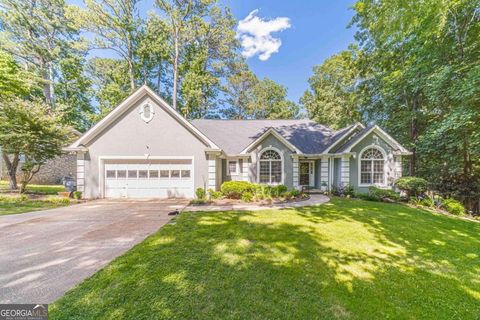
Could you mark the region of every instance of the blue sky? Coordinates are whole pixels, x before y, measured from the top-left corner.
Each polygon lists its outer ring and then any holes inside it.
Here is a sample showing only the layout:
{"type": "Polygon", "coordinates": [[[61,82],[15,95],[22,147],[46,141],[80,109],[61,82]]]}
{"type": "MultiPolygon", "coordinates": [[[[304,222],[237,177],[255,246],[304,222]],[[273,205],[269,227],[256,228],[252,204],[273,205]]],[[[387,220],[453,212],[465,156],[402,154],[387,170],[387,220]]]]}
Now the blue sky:
{"type": "MultiPolygon", "coordinates": [[[[219,0],[222,4],[231,8],[232,12],[237,20],[243,20],[254,10],[259,10],[255,15],[268,27],[269,23],[286,23],[290,26],[278,32],[271,33],[270,36],[281,41],[281,45],[276,53],[272,53],[267,60],[261,61],[258,54],[251,57],[246,61],[259,78],[268,77],[288,88],[288,97],[296,103],[308,86],[308,79],[312,73],[312,67],[321,63],[330,56],[346,48],[353,40],[355,29],[347,27],[354,13],[351,7],[355,0],[300,0],[294,1],[288,0],[219,0]],[[288,18],[282,20],[278,18],[288,18]]],[[[145,16],[146,12],[153,9],[154,0],[142,0],[140,4],[141,15],[145,16]]],[[[104,52],[92,52],[93,55],[109,56],[104,52]]],[[[69,0],[70,3],[79,4],[82,0],[69,0]]]]}

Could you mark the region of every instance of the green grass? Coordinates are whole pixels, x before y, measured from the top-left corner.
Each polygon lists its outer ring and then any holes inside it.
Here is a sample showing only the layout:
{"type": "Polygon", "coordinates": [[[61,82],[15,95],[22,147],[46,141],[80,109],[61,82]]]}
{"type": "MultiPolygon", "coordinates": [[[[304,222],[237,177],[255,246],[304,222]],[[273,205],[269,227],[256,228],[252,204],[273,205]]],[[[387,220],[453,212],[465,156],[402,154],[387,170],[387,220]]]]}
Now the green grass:
{"type": "Polygon", "coordinates": [[[31,200],[27,201],[12,203],[5,203],[0,200],[0,216],[4,215],[24,213],[34,211],[50,209],[64,206],[67,204],[57,203],[53,203],[45,201],[36,201],[31,200]]]}
{"type": "MultiPolygon", "coordinates": [[[[35,193],[49,195],[55,195],[59,192],[61,192],[65,191],[65,187],[62,185],[37,185],[31,184],[33,185],[27,185],[26,192],[29,193],[35,193]]],[[[2,180],[0,182],[0,190],[8,190],[9,186],[8,181],[2,180]]]]}
{"type": "Polygon", "coordinates": [[[183,213],[175,220],[69,292],[50,307],[50,319],[388,319],[478,319],[480,312],[480,224],[399,205],[343,199],[334,199],[330,204],[302,209],[252,212],[183,213]]]}

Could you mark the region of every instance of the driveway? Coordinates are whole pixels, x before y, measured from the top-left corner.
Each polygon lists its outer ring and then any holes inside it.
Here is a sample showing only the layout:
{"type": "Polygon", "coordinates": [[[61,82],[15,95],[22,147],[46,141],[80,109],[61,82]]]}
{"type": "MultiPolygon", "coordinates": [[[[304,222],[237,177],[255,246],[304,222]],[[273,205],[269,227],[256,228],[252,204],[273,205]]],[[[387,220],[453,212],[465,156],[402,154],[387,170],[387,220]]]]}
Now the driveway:
{"type": "Polygon", "coordinates": [[[103,267],[116,257],[122,254],[170,221],[172,217],[167,213],[176,209],[181,209],[187,205],[187,200],[149,200],[141,201],[120,200],[116,201],[106,200],[98,200],[62,208],[0,217],[0,303],[51,303],[60,297],[68,290],[103,267]]]}

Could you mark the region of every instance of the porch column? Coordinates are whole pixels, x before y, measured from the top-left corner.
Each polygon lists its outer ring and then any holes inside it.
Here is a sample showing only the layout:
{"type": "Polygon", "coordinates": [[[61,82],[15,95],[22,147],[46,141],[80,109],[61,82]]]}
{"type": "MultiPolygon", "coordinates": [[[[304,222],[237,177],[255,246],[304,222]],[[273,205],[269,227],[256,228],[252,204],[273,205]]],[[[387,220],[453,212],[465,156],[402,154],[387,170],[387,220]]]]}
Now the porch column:
{"type": "Polygon", "coordinates": [[[207,154],[208,169],[208,173],[207,190],[210,189],[217,190],[217,186],[216,182],[217,178],[216,165],[217,161],[216,160],[216,154],[207,154]]]}
{"type": "Polygon", "coordinates": [[[245,181],[250,181],[249,176],[250,161],[249,158],[243,158],[242,163],[242,180],[245,181]]]}
{"type": "Polygon", "coordinates": [[[293,188],[298,190],[300,188],[299,181],[299,159],[297,155],[293,155],[293,188]]]}
{"type": "Polygon", "coordinates": [[[347,156],[342,156],[341,161],[340,180],[341,186],[344,187],[350,184],[350,157],[349,155],[347,156]]]}
{"type": "Polygon", "coordinates": [[[321,157],[320,172],[320,182],[321,184],[320,189],[323,191],[325,191],[329,189],[329,170],[328,159],[327,157],[323,157],[322,159],[321,157]]]}
{"type": "Polygon", "coordinates": [[[77,154],[77,175],[76,173],[77,190],[83,193],[85,190],[85,152],[78,151],[77,154]]]}

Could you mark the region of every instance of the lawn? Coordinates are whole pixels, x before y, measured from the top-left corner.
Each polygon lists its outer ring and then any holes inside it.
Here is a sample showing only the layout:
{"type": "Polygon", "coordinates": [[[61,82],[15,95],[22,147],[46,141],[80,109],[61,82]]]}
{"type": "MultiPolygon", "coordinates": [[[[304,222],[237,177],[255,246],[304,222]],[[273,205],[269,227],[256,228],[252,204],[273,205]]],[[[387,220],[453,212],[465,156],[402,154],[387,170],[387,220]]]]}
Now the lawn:
{"type": "MultiPolygon", "coordinates": [[[[65,191],[65,187],[62,185],[37,185],[33,184],[31,185],[27,185],[26,192],[29,193],[34,193],[50,195],[55,195],[59,192],[61,192],[65,191]]],[[[8,181],[2,180],[0,180],[0,190],[8,190],[9,186],[8,181]]]]}
{"type": "Polygon", "coordinates": [[[5,202],[0,199],[0,216],[4,215],[25,213],[33,211],[50,209],[64,206],[68,205],[67,203],[46,201],[44,200],[32,200],[13,202],[5,202]]]}
{"type": "Polygon", "coordinates": [[[335,198],[331,203],[302,209],[251,212],[183,213],[169,224],[72,290],[50,307],[50,319],[333,319],[478,319],[480,312],[480,224],[399,205],[335,198]]]}

